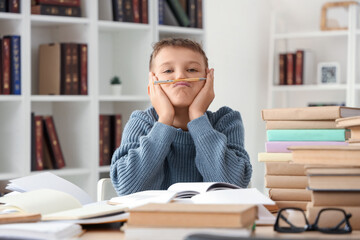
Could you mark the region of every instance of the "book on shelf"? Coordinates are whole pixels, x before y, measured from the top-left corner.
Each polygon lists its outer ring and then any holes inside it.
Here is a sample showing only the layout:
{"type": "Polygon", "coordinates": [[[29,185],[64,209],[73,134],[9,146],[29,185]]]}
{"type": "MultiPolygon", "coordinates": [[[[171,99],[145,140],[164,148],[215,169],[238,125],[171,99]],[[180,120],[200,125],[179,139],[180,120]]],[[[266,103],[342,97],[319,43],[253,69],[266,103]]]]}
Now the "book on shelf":
{"type": "Polygon", "coordinates": [[[185,8],[184,10],[179,1],[179,0],[164,0],[167,1],[178,22],[180,25],[181,26],[186,27],[190,26],[190,21],[186,13],[186,12],[185,8]]]}
{"type": "Polygon", "coordinates": [[[123,4],[123,0],[112,0],[112,9],[113,17],[113,21],[118,21],[123,22],[124,20],[124,13],[123,4]]]}
{"type": "Polygon", "coordinates": [[[60,69],[61,67],[60,74],[60,94],[63,95],[70,95],[72,92],[72,81],[73,83],[72,77],[73,79],[72,70],[73,70],[72,65],[73,64],[72,57],[72,45],[74,44],[68,43],[70,44],[65,43],[61,43],[60,46],[60,62],[61,60],[60,69]]]}
{"type": "Polygon", "coordinates": [[[119,146],[120,146],[122,137],[122,116],[121,114],[111,115],[111,123],[110,127],[111,131],[111,138],[112,142],[111,143],[111,149],[113,153],[119,146]]]}
{"type": "Polygon", "coordinates": [[[7,0],[0,0],[0,12],[6,12],[7,10],[7,0]]]}
{"type": "Polygon", "coordinates": [[[202,8],[203,8],[202,0],[197,0],[196,3],[196,16],[197,14],[196,21],[196,27],[201,29],[202,27],[203,29],[203,12],[202,8]]]}
{"type": "Polygon", "coordinates": [[[313,206],[324,206],[322,207],[329,206],[360,206],[360,189],[357,191],[346,191],[348,190],[340,191],[336,190],[320,191],[314,191],[316,190],[311,191],[311,195],[312,203],[313,206]]]}
{"type": "Polygon", "coordinates": [[[308,181],[307,176],[296,176],[288,175],[290,176],[282,175],[265,175],[265,186],[268,188],[276,188],[295,189],[305,189],[308,185],[308,181]]]}
{"type": "Polygon", "coordinates": [[[334,120],[328,120],[324,121],[320,120],[293,120],[289,121],[275,120],[273,121],[269,120],[271,121],[266,121],[266,130],[277,129],[332,129],[336,128],[336,124],[334,120]]]}
{"type": "Polygon", "coordinates": [[[132,0],[132,4],[133,16],[133,22],[135,23],[139,23],[141,22],[140,13],[140,0],[132,0]]]}
{"type": "Polygon", "coordinates": [[[360,146],[296,146],[288,148],[292,151],[292,160],[294,163],[311,164],[324,164],[337,165],[356,166],[360,166],[360,146]]]}
{"type": "Polygon", "coordinates": [[[79,76],[80,72],[78,71],[79,69],[79,54],[78,49],[79,45],[77,44],[71,44],[71,65],[70,63],[71,69],[71,88],[70,95],[76,95],[80,94],[79,83],[79,76]]]}
{"type": "Polygon", "coordinates": [[[35,159],[33,159],[34,163],[34,164],[31,165],[34,166],[31,170],[34,171],[43,170],[44,168],[43,150],[44,144],[43,146],[44,132],[43,120],[42,116],[34,116],[34,123],[35,137],[34,141],[35,149],[35,159]]]}
{"type": "Polygon", "coordinates": [[[10,81],[9,86],[10,84],[10,94],[20,95],[21,93],[21,43],[21,39],[19,35],[7,35],[9,36],[4,36],[4,39],[11,39],[9,40],[10,46],[10,56],[9,54],[10,60],[10,81]]]}
{"type": "Polygon", "coordinates": [[[134,22],[134,13],[133,8],[134,8],[132,0],[123,0],[123,6],[124,18],[124,22],[134,22]]]}
{"type": "Polygon", "coordinates": [[[58,5],[63,6],[67,6],[80,7],[81,3],[81,0],[34,0],[36,1],[32,1],[32,6],[40,4],[58,5]]]}
{"type": "Polygon", "coordinates": [[[175,26],[179,26],[179,24],[173,13],[170,8],[167,2],[165,1],[164,0],[163,7],[163,19],[162,21],[164,25],[175,26]]]}
{"type": "Polygon", "coordinates": [[[294,53],[287,53],[286,56],[286,60],[287,62],[286,67],[287,65],[286,76],[286,84],[289,85],[294,85],[295,81],[295,68],[296,54],[294,53]]]}
{"type": "Polygon", "coordinates": [[[270,188],[269,191],[269,196],[272,200],[277,201],[311,201],[311,191],[307,189],[299,189],[287,188],[289,189],[283,188],[270,188]]]}
{"type": "Polygon", "coordinates": [[[159,25],[163,25],[164,23],[164,9],[165,1],[167,0],[158,0],[158,23],[159,25]]]}
{"type": "Polygon", "coordinates": [[[148,11],[149,7],[148,4],[148,0],[113,0],[111,1],[112,13],[112,17],[113,21],[126,22],[137,23],[141,23],[148,24],[149,20],[148,19],[148,11]]]}
{"type": "Polygon", "coordinates": [[[51,5],[39,3],[38,5],[31,6],[31,14],[38,15],[48,15],[57,16],[76,17],[81,17],[81,7],[71,6],[55,5],[51,5]]]}
{"type": "Polygon", "coordinates": [[[88,93],[88,87],[87,89],[88,81],[88,48],[87,44],[79,44],[78,47],[79,56],[79,60],[78,67],[79,67],[78,71],[79,75],[80,91],[80,95],[87,95],[88,93]]]}
{"type": "Polygon", "coordinates": [[[290,153],[274,153],[260,152],[262,153],[258,153],[258,161],[261,162],[288,162],[292,160],[292,154],[290,153]]]}
{"type": "Polygon", "coordinates": [[[182,6],[184,10],[185,9],[190,22],[189,27],[196,28],[197,15],[196,12],[196,0],[188,0],[187,3],[186,8],[183,7],[185,6],[182,6]]]}
{"type": "Polygon", "coordinates": [[[267,140],[270,141],[334,141],[339,142],[347,140],[349,138],[350,132],[345,129],[275,129],[271,130],[267,130],[267,140]]]}
{"type": "Polygon", "coordinates": [[[315,61],[315,54],[310,50],[297,50],[296,52],[295,69],[295,84],[298,85],[307,85],[316,84],[315,61]]]}
{"type": "Polygon", "coordinates": [[[19,0],[8,0],[7,5],[7,11],[13,13],[20,13],[21,5],[21,1],[19,0]]]}
{"type": "Polygon", "coordinates": [[[334,120],[338,118],[356,116],[360,115],[360,108],[356,108],[340,106],[326,106],[322,107],[311,107],[289,108],[284,108],[262,109],[262,119],[267,121],[270,120],[334,120]]]}
{"type": "Polygon", "coordinates": [[[265,162],[265,174],[268,175],[281,175],[302,176],[306,176],[305,172],[305,168],[303,164],[292,164],[289,162],[281,162],[271,161],[273,162],[268,161],[270,162],[265,162]]]}
{"type": "Polygon", "coordinates": [[[287,55],[286,53],[282,53],[280,54],[279,55],[279,85],[286,85],[287,81],[287,55]]]}
{"type": "Polygon", "coordinates": [[[270,141],[265,143],[265,148],[267,153],[288,153],[292,152],[288,149],[288,147],[295,146],[300,146],[327,145],[348,145],[348,143],[343,141],[294,141],[270,141]]]}
{"type": "Polygon", "coordinates": [[[3,73],[2,79],[1,94],[7,95],[11,93],[10,86],[10,81],[11,75],[10,77],[11,72],[11,68],[10,63],[11,65],[10,54],[11,53],[10,46],[10,38],[3,38],[2,41],[2,75],[3,73]]]}
{"type": "Polygon", "coordinates": [[[130,216],[128,222],[128,226],[153,227],[180,227],[199,228],[203,227],[212,228],[247,228],[253,225],[257,216],[257,205],[227,204],[194,204],[172,203],[150,203],[129,210],[130,216]]]}

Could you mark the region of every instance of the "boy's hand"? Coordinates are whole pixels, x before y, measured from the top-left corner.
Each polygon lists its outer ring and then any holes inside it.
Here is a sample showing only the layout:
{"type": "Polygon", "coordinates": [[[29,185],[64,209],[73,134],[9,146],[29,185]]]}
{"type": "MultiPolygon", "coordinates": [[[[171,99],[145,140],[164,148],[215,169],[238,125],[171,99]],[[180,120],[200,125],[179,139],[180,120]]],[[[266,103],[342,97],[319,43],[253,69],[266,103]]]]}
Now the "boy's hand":
{"type": "Polygon", "coordinates": [[[149,72],[148,94],[149,94],[152,105],[155,109],[159,117],[158,122],[160,122],[171,126],[173,123],[175,112],[174,108],[167,96],[163,91],[160,85],[153,85],[154,81],[158,80],[154,73],[153,72],[149,72]]]}
{"type": "Polygon", "coordinates": [[[207,69],[207,79],[205,84],[198,94],[195,98],[191,105],[189,107],[189,114],[190,120],[193,120],[197,118],[202,116],[207,110],[209,106],[215,97],[214,88],[213,89],[214,75],[214,69],[207,69]]]}

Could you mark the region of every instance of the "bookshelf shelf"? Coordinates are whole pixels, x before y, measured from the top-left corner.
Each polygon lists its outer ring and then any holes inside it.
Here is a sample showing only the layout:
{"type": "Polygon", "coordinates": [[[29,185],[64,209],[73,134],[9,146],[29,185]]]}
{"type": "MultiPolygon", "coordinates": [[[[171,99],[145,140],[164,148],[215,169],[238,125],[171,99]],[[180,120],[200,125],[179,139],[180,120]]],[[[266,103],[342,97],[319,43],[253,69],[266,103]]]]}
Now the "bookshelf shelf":
{"type": "Polygon", "coordinates": [[[85,190],[95,199],[96,193],[96,185],[99,178],[109,177],[110,166],[99,166],[99,114],[105,114],[114,115],[121,114],[124,127],[133,111],[139,109],[145,109],[151,105],[147,94],[148,74],[148,63],[153,43],[164,37],[173,36],[192,37],[203,42],[205,37],[205,31],[201,29],[182,28],[158,26],[157,22],[158,6],[158,1],[148,1],[148,8],[149,24],[144,24],[117,22],[112,22],[111,0],[81,0],[82,17],[69,17],[38,15],[31,15],[31,1],[21,0],[21,14],[0,13],[0,36],[12,34],[21,35],[21,85],[22,95],[0,95],[0,184],[6,180],[40,172],[31,170],[32,147],[31,140],[31,113],[42,116],[52,115],[66,164],[64,168],[50,171],[74,183],[85,190]],[[65,42],[86,43],[88,47],[88,95],[38,95],[38,89],[39,70],[38,55],[39,45],[56,42],[65,42]],[[122,95],[118,96],[111,95],[110,80],[113,76],[119,76],[123,83],[122,95]],[[104,14],[99,10],[104,8],[109,11],[104,14]]]}
{"type": "Polygon", "coordinates": [[[345,91],[347,86],[345,85],[347,84],[341,84],[335,85],[305,85],[283,86],[273,86],[273,91],[281,92],[282,91],[324,91],[328,90],[333,91],[345,91]]]}
{"type": "Polygon", "coordinates": [[[342,30],[338,30],[340,31],[320,31],[306,32],[302,32],[284,33],[280,33],[274,34],[274,38],[278,40],[285,39],[292,39],[311,38],[320,38],[327,37],[325,38],[332,37],[345,37],[348,35],[348,31],[342,30]]]}

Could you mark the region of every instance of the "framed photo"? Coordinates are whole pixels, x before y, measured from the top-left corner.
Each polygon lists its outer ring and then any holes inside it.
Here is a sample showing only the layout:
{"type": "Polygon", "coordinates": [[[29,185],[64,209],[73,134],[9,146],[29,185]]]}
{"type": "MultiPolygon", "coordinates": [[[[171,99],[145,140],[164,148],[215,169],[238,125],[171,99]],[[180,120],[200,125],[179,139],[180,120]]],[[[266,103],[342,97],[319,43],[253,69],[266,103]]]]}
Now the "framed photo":
{"type": "Polygon", "coordinates": [[[335,62],[322,62],[318,63],[318,84],[339,84],[340,82],[340,67],[339,63],[335,62]]]}

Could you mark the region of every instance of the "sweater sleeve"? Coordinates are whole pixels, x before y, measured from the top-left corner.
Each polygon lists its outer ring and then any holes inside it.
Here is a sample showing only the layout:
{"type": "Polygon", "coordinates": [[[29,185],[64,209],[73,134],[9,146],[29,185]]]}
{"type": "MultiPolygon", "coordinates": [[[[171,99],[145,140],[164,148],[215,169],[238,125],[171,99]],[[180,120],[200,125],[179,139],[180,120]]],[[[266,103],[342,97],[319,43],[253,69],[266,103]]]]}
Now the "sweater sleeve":
{"type": "Polygon", "coordinates": [[[119,195],[124,195],[140,191],[152,189],[160,189],[164,178],[164,174],[163,167],[165,158],[170,150],[170,146],[174,139],[176,134],[176,129],[170,126],[157,122],[153,126],[143,119],[132,116],[124,129],[121,146],[115,151],[112,157],[110,172],[110,176],[114,187],[119,195]]]}
{"type": "Polygon", "coordinates": [[[252,168],[248,154],[244,148],[244,129],[239,111],[232,111],[222,116],[220,120],[212,126],[206,114],[188,123],[188,129],[191,134],[195,144],[197,153],[195,161],[196,165],[204,180],[208,182],[228,182],[243,187],[247,187],[250,181],[252,172],[252,168]]]}

